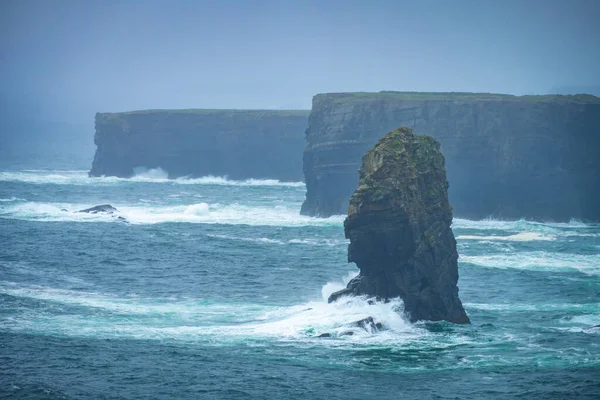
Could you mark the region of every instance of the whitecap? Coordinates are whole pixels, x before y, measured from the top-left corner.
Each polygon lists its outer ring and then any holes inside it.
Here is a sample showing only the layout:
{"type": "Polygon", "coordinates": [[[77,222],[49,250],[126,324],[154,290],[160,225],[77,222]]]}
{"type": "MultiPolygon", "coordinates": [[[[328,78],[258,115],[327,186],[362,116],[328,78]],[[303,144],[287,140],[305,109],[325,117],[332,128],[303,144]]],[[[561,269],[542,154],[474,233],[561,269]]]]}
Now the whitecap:
{"type": "Polygon", "coordinates": [[[134,178],[140,179],[155,180],[160,181],[168,179],[168,172],[167,172],[161,168],[148,169],[145,167],[134,167],[134,178]]]}
{"type": "Polygon", "coordinates": [[[534,304],[512,303],[463,303],[466,309],[475,309],[489,311],[523,312],[524,311],[573,311],[596,310],[600,309],[600,304],[557,303],[544,303],[534,304]]]}
{"type": "Polygon", "coordinates": [[[306,185],[302,182],[284,182],[274,179],[259,179],[237,180],[231,180],[224,176],[204,176],[206,177],[194,178],[184,177],[175,179],[175,182],[179,184],[198,185],[207,185],[230,186],[245,186],[247,187],[272,186],[293,187],[302,188],[306,185]]]}
{"type": "Polygon", "coordinates": [[[544,235],[540,233],[536,232],[522,232],[516,234],[504,236],[502,235],[480,236],[481,235],[460,235],[455,238],[458,240],[469,240],[492,241],[513,241],[517,242],[536,241],[556,241],[556,236],[550,235],[544,235]]]}
{"type": "MultiPolygon", "coordinates": [[[[333,216],[329,218],[317,218],[300,215],[299,207],[283,206],[253,206],[235,203],[231,204],[209,203],[202,203],[172,206],[162,206],[150,204],[143,204],[135,206],[112,204],[120,211],[119,215],[125,218],[132,224],[151,224],[176,222],[187,223],[267,226],[340,226],[343,222],[345,216],[333,216]]],[[[94,206],[93,204],[50,203],[27,202],[7,205],[0,208],[0,216],[5,218],[54,222],[58,221],[79,222],[115,222],[119,220],[101,213],[96,214],[80,213],[72,212],[94,206]]]]}
{"type": "Polygon", "coordinates": [[[323,301],[327,301],[331,294],[337,291],[344,289],[350,281],[358,275],[359,271],[355,270],[351,270],[347,274],[340,278],[340,280],[327,282],[322,288],[321,293],[323,301]]]}
{"type": "Polygon", "coordinates": [[[300,239],[280,240],[263,237],[256,238],[254,237],[245,237],[213,234],[209,234],[206,236],[227,240],[252,242],[266,244],[274,244],[283,245],[287,244],[298,245],[321,246],[328,246],[347,245],[347,241],[326,239],[300,239]]]}
{"type": "Polygon", "coordinates": [[[274,244],[278,244],[282,245],[286,243],[285,242],[278,240],[271,239],[262,237],[263,238],[251,238],[234,236],[214,234],[208,234],[207,236],[209,237],[227,240],[238,241],[254,242],[259,243],[274,244]]]}
{"type": "Polygon", "coordinates": [[[19,198],[12,196],[14,197],[6,198],[0,198],[0,202],[8,202],[23,201],[27,201],[24,199],[19,198]]]}
{"type": "Polygon", "coordinates": [[[517,269],[539,271],[577,271],[589,275],[600,275],[600,254],[586,255],[538,251],[536,252],[527,252],[507,254],[465,255],[460,255],[459,261],[491,268],[510,269],[517,269]]]}
{"type": "Polygon", "coordinates": [[[301,182],[284,182],[274,179],[263,179],[231,180],[226,177],[208,176],[196,178],[184,177],[173,179],[168,179],[168,172],[161,168],[146,169],[142,167],[138,167],[135,174],[130,178],[123,178],[111,176],[89,177],[88,171],[80,170],[36,170],[8,171],[0,172],[0,181],[13,182],[21,182],[33,184],[76,185],[111,185],[133,183],[144,183],[194,185],[242,186],[251,187],[274,186],[296,188],[304,188],[305,184],[301,182]]]}
{"type": "Polygon", "coordinates": [[[0,320],[0,327],[8,329],[41,330],[45,333],[57,332],[73,336],[114,337],[134,337],[148,339],[161,339],[166,338],[190,340],[206,340],[223,342],[228,340],[265,339],[307,341],[316,340],[323,343],[317,336],[322,333],[329,333],[343,341],[352,341],[364,344],[397,344],[418,340],[429,332],[408,322],[403,314],[402,300],[395,299],[387,303],[371,303],[364,297],[344,298],[330,304],[324,301],[313,301],[292,306],[279,307],[249,304],[224,304],[208,302],[201,299],[146,299],[135,296],[124,297],[101,293],[58,289],[38,286],[21,287],[13,283],[0,282],[0,292],[11,296],[79,306],[106,311],[110,314],[95,312],[93,318],[87,314],[52,314],[42,310],[31,319],[32,315],[28,314],[9,322],[0,320]],[[371,316],[376,323],[381,323],[384,331],[376,332],[348,325],[371,316]],[[351,330],[355,336],[344,336],[340,334],[351,330]],[[131,317],[127,318],[113,318],[114,313],[131,317]]]}
{"type": "Polygon", "coordinates": [[[457,218],[453,218],[452,229],[496,230],[515,231],[537,231],[542,233],[546,231],[551,232],[557,232],[557,229],[584,229],[597,227],[597,224],[587,224],[577,220],[573,219],[566,223],[548,222],[540,222],[521,219],[509,221],[492,219],[472,220],[457,218]]]}

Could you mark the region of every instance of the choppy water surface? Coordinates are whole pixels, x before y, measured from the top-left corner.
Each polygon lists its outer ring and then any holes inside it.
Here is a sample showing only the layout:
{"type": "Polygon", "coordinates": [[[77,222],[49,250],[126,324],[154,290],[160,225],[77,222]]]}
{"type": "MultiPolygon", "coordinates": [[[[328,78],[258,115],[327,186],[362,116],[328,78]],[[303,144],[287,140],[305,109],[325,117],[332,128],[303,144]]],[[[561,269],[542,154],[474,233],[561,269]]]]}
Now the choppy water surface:
{"type": "Polygon", "coordinates": [[[551,223],[454,220],[453,227],[460,255],[460,296],[473,323],[469,327],[442,323],[408,323],[402,316],[402,302],[372,305],[360,298],[326,304],[327,295],[343,286],[358,270],[346,261],[347,242],[343,233],[343,217],[316,219],[298,215],[305,191],[304,184],[266,180],[234,181],[216,178],[166,180],[163,171],[147,171],[131,179],[88,178],[85,171],[5,170],[0,176],[0,394],[13,398],[373,398],[421,397],[426,398],[597,398],[600,394],[600,328],[592,328],[600,323],[600,225],[577,222],[551,223]],[[385,330],[377,334],[354,328],[354,336],[336,336],[349,329],[343,325],[371,315],[385,330]],[[81,209],[103,203],[115,205],[129,224],[110,216],[73,213],[81,209]],[[322,333],[332,333],[332,338],[317,338],[322,333]]]}

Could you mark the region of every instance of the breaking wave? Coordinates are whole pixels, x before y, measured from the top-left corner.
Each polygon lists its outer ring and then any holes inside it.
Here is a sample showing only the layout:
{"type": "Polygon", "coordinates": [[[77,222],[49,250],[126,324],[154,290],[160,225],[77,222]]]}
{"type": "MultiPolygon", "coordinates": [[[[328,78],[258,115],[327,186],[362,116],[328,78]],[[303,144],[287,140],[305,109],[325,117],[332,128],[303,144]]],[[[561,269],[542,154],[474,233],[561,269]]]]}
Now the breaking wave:
{"type": "Polygon", "coordinates": [[[110,185],[130,183],[163,183],[187,185],[210,185],[233,186],[276,186],[304,188],[305,184],[302,182],[283,182],[273,179],[264,179],[230,180],[226,177],[209,176],[197,178],[184,177],[173,179],[168,179],[168,173],[160,168],[154,169],[136,169],[135,175],[130,178],[108,177],[88,177],[88,171],[82,170],[26,170],[14,172],[0,172],[0,181],[11,182],[22,182],[32,184],[77,185],[110,185]]]}
{"type": "Polygon", "coordinates": [[[504,236],[500,235],[487,236],[471,235],[460,235],[455,238],[458,240],[477,240],[500,241],[513,241],[517,242],[534,241],[556,241],[556,236],[552,235],[545,235],[535,232],[523,232],[517,234],[504,236]]]}
{"type": "Polygon", "coordinates": [[[219,239],[235,241],[240,241],[264,244],[289,245],[300,245],[323,246],[335,246],[342,245],[346,246],[349,242],[346,240],[318,239],[313,239],[309,238],[305,239],[299,239],[281,240],[262,237],[258,238],[233,236],[214,234],[208,234],[207,236],[219,239]]]}
{"type": "Polygon", "coordinates": [[[600,274],[600,254],[593,254],[589,255],[561,253],[555,252],[536,251],[534,252],[527,252],[479,255],[460,255],[459,261],[490,268],[509,269],[516,269],[536,271],[553,271],[557,272],[566,271],[578,271],[584,274],[596,276],[600,274]]]}
{"type": "Polygon", "coordinates": [[[323,341],[319,334],[327,333],[331,335],[330,343],[359,342],[363,345],[376,344],[399,344],[417,341],[430,334],[424,329],[409,323],[402,314],[403,305],[400,299],[385,303],[369,304],[365,298],[346,298],[330,304],[325,301],[312,301],[302,304],[284,307],[269,306],[257,304],[223,304],[200,299],[186,299],[121,297],[108,294],[57,289],[39,286],[22,287],[8,282],[0,282],[0,293],[22,299],[32,299],[43,302],[47,306],[34,315],[22,315],[9,320],[0,321],[0,328],[21,331],[31,331],[46,334],[108,338],[166,339],[209,342],[223,342],[245,340],[266,340],[323,341]],[[375,333],[362,328],[347,326],[352,323],[370,316],[383,326],[383,331],[375,333]],[[82,307],[81,313],[52,314],[57,304],[82,307]],[[353,336],[342,334],[352,332],[353,336]],[[92,317],[88,313],[93,310],[92,317]]]}
{"type": "Polygon", "coordinates": [[[569,222],[562,223],[552,222],[540,222],[524,220],[506,221],[490,219],[478,220],[472,220],[457,218],[453,218],[452,229],[496,230],[515,231],[528,231],[526,232],[537,231],[543,233],[544,229],[553,228],[571,229],[592,228],[598,225],[596,224],[587,224],[577,220],[573,219],[569,222]]]}
{"type": "MultiPolygon", "coordinates": [[[[252,206],[240,204],[200,203],[186,205],[164,206],[155,206],[144,203],[138,206],[114,205],[121,212],[117,215],[124,217],[131,224],[190,223],[268,226],[315,226],[342,225],[344,216],[335,216],[328,218],[317,218],[300,215],[298,208],[279,205],[275,206],[252,206]]],[[[55,222],[59,221],[78,222],[115,222],[119,221],[113,216],[104,214],[91,214],[74,212],[94,205],[85,204],[24,202],[0,207],[0,217],[15,219],[55,222]]]]}

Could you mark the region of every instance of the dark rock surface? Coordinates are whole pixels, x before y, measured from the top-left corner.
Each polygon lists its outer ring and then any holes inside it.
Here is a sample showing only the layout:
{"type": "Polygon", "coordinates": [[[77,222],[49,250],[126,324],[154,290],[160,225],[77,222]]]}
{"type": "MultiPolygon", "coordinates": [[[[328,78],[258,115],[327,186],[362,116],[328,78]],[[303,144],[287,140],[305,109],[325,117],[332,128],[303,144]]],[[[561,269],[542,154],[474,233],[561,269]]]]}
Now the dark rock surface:
{"type": "Polygon", "coordinates": [[[360,270],[359,275],[348,283],[347,288],[355,295],[374,296],[382,300],[398,297],[402,298],[409,320],[445,320],[455,323],[470,323],[458,295],[458,256],[455,239],[451,229],[452,209],[449,205],[447,191],[448,185],[444,165],[444,157],[437,142],[429,136],[415,135],[410,128],[403,127],[385,135],[374,148],[365,154],[360,171],[359,187],[351,198],[347,217],[344,224],[346,238],[350,240],[348,251],[348,261],[356,263],[360,270]]]}
{"type": "MultiPolygon", "coordinates": [[[[381,323],[377,322],[372,317],[368,317],[363,319],[350,323],[344,326],[346,328],[359,328],[369,333],[376,333],[383,329],[383,325],[381,323]]],[[[345,330],[336,335],[337,337],[348,336],[352,336],[355,332],[351,330],[345,330]]],[[[321,338],[329,338],[333,337],[333,334],[326,332],[315,336],[321,338]]]]}
{"type": "Polygon", "coordinates": [[[305,143],[305,133],[309,111],[279,110],[151,110],[120,113],[97,113],[95,121],[96,128],[95,141],[97,148],[90,176],[109,176],[132,177],[135,168],[161,168],[168,172],[170,178],[185,176],[197,177],[209,175],[218,176],[227,176],[232,179],[267,178],[285,181],[302,181],[302,153],[305,143]]]}
{"type": "Polygon", "coordinates": [[[368,317],[361,320],[357,321],[356,321],[348,325],[350,327],[356,327],[361,328],[369,332],[376,332],[382,329],[382,327],[383,327],[381,323],[376,323],[373,318],[374,317],[368,317]]]}
{"type": "Polygon", "coordinates": [[[330,303],[337,300],[342,297],[346,296],[350,296],[354,294],[352,288],[348,287],[343,289],[342,289],[333,293],[329,296],[328,301],[330,303]]]}
{"type": "Polygon", "coordinates": [[[386,133],[400,126],[407,126],[421,133],[426,133],[439,141],[446,160],[450,199],[456,217],[479,219],[489,217],[512,219],[524,218],[567,221],[572,218],[600,222],[600,155],[600,99],[589,95],[563,96],[520,96],[468,93],[427,93],[382,92],[378,93],[336,93],[315,95],[306,135],[308,143],[304,153],[304,169],[307,194],[302,209],[302,214],[325,217],[335,214],[346,214],[349,199],[357,185],[357,172],[363,155],[386,133]]]}
{"type": "MultiPolygon", "coordinates": [[[[109,215],[115,218],[121,222],[128,223],[127,219],[119,215],[118,216],[119,210],[109,204],[104,204],[77,211],[77,213],[81,213],[98,214],[100,213],[109,215]]],[[[63,210],[66,211],[68,210],[63,210]]]]}
{"type": "Polygon", "coordinates": [[[102,204],[104,205],[100,205],[85,209],[77,211],[77,212],[82,213],[88,213],[92,214],[103,213],[112,214],[119,211],[116,208],[109,204],[102,204]]]}

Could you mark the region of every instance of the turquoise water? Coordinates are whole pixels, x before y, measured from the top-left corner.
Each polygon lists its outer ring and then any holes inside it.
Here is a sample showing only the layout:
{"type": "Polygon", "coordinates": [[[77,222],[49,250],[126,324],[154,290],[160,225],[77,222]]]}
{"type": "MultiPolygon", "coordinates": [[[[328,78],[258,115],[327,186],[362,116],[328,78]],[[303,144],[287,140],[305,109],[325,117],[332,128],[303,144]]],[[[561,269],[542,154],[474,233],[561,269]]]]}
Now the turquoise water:
{"type": "Polygon", "coordinates": [[[239,182],[218,178],[166,180],[163,170],[146,171],[131,179],[88,178],[84,170],[3,169],[0,178],[0,394],[7,398],[374,398],[597,398],[600,394],[600,329],[591,327],[600,324],[600,225],[577,222],[550,223],[453,220],[453,229],[458,241],[460,296],[473,323],[468,326],[422,322],[411,324],[402,317],[402,301],[370,305],[362,297],[327,305],[325,299],[358,272],[354,264],[347,264],[342,215],[322,220],[298,215],[305,192],[304,184],[261,180],[239,182]],[[373,333],[356,328],[353,336],[338,336],[348,323],[369,316],[382,323],[385,330],[373,333]],[[130,223],[124,223],[112,216],[79,214],[72,211],[104,203],[113,204],[130,223]],[[322,333],[332,333],[332,338],[317,338],[322,333]]]}

